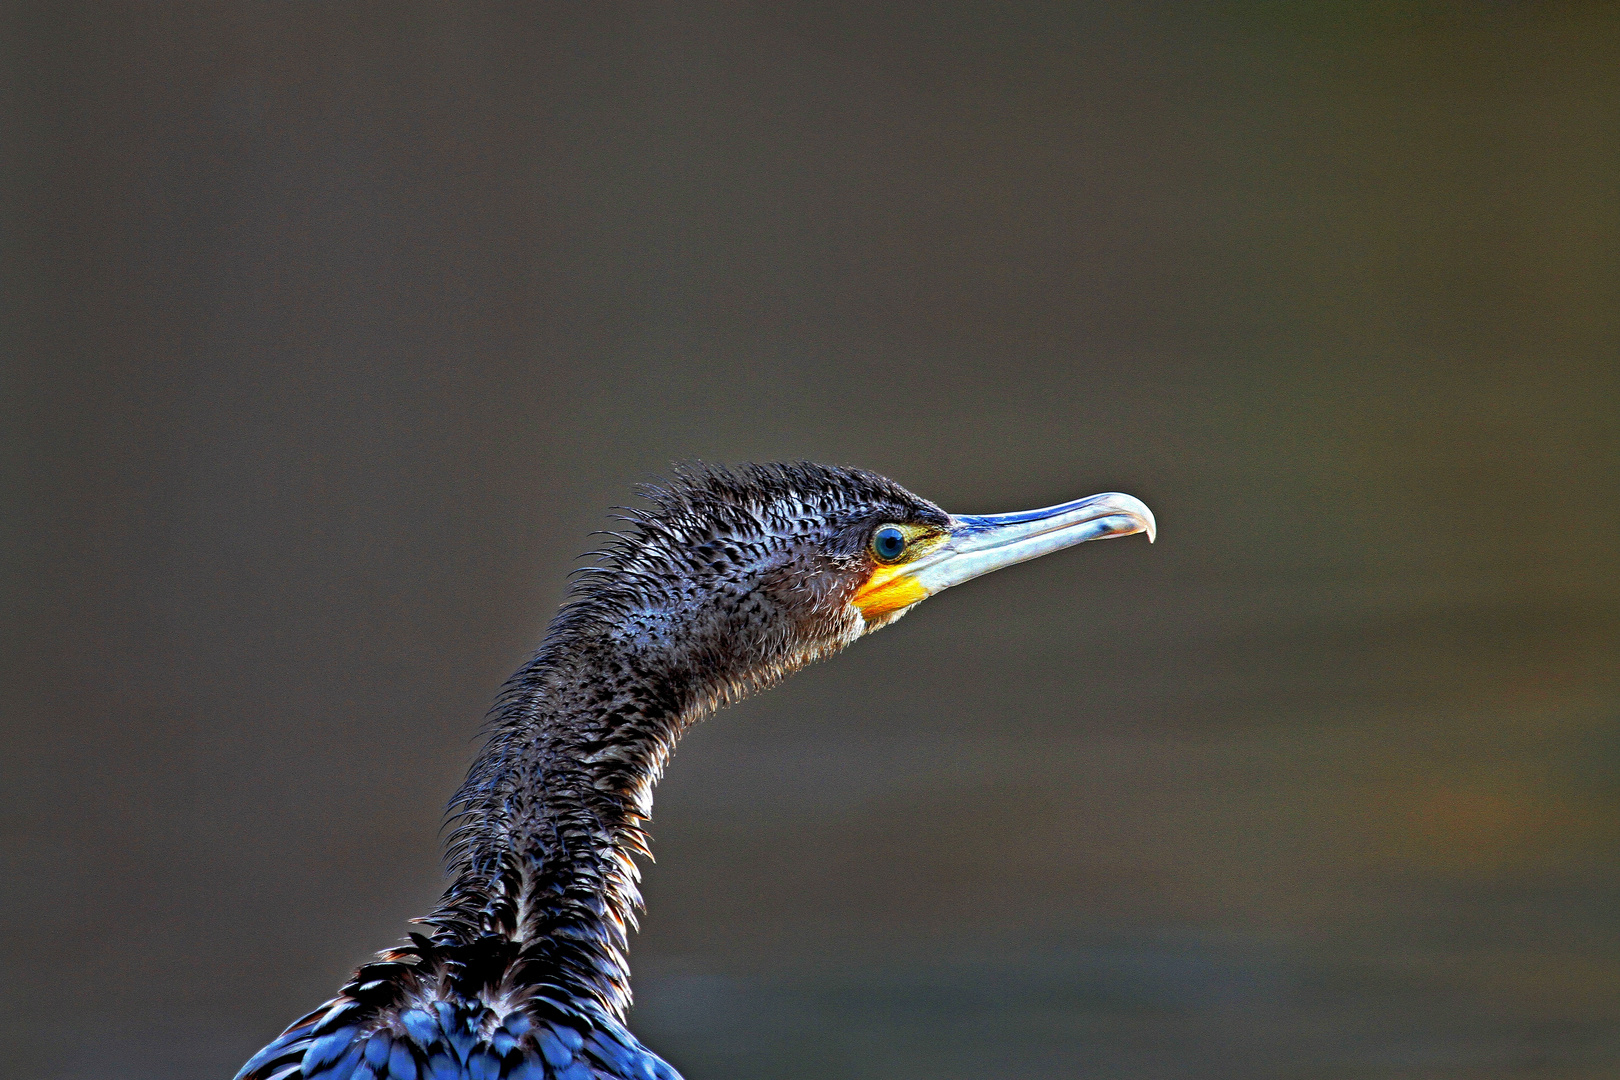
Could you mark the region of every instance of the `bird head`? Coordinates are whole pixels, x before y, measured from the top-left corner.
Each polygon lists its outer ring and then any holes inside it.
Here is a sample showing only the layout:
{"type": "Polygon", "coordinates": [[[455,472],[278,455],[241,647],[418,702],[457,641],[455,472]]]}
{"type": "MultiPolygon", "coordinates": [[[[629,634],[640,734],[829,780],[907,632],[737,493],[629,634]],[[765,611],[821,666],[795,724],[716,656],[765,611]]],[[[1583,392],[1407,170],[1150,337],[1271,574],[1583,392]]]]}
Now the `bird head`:
{"type": "Polygon", "coordinates": [[[587,572],[568,624],[587,617],[609,633],[617,647],[709,684],[708,698],[732,700],[896,620],[925,598],[983,574],[1087,541],[1145,533],[1153,540],[1155,519],[1142,501],[1112,492],[1034,511],[984,516],[955,516],[888,479],[863,470],[797,463],[726,468],[679,466],[667,482],[641,490],[652,508],[627,512],[632,527],[605,553],[613,565],[587,572]]]}

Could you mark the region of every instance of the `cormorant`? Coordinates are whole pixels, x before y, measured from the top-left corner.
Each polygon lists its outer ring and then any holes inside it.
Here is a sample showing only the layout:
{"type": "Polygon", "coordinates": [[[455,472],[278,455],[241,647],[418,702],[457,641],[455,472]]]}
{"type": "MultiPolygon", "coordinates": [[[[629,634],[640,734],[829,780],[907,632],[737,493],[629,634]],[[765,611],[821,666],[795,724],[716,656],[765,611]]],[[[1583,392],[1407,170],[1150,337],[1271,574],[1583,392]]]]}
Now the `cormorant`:
{"type": "Polygon", "coordinates": [[[676,1071],[641,1044],[622,1023],[630,998],[626,937],[640,903],[635,855],[645,853],[653,789],[683,731],[700,718],[896,620],[927,596],[982,574],[1089,540],[1155,532],[1153,514],[1136,498],[1111,492],[1040,510],[993,516],[953,516],[880,475],[848,468],[798,463],[725,468],[678,466],[669,482],[643,491],[651,508],[627,511],[617,534],[550,625],[536,656],[510,679],[491,714],[491,734],[453,802],[447,861],[452,882],[421,932],[358,970],[337,996],[296,1022],[240,1069],[236,1080],[677,1080],[676,1071]]]}

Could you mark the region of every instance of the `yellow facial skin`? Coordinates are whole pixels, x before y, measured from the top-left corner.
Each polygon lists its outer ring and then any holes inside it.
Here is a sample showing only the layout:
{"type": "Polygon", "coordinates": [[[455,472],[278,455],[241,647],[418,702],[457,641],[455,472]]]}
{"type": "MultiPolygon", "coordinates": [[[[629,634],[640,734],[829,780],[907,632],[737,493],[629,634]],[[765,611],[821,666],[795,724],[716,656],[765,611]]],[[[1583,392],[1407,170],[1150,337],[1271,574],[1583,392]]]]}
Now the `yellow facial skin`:
{"type": "Polygon", "coordinates": [[[855,593],[850,600],[869,622],[915,604],[930,595],[923,585],[907,573],[907,566],[946,540],[949,534],[931,526],[897,525],[906,536],[907,546],[899,561],[891,564],[878,563],[869,577],[855,593]]]}

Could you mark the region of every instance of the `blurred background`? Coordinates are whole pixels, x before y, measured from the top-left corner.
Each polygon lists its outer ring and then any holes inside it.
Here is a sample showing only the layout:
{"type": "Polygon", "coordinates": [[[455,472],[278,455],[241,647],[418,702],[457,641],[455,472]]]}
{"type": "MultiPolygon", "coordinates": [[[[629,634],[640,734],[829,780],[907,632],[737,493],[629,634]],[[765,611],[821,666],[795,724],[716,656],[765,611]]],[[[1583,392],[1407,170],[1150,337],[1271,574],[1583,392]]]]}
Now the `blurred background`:
{"type": "Polygon", "coordinates": [[[868,642],[693,731],[659,790],[632,1024],[692,1080],[823,1078],[1592,1078],[1620,1071],[1620,17],[1613,3],[840,3],[224,3],[8,5],[5,21],[4,591],[1,1076],[25,1078],[222,1078],[436,900],[440,817],[499,683],[534,647],[605,510],[673,460],[813,459],[871,467],[960,513],[1025,509],[1112,488],[1140,495],[1159,513],[1161,541],[1092,545],[954,590],[868,642]]]}

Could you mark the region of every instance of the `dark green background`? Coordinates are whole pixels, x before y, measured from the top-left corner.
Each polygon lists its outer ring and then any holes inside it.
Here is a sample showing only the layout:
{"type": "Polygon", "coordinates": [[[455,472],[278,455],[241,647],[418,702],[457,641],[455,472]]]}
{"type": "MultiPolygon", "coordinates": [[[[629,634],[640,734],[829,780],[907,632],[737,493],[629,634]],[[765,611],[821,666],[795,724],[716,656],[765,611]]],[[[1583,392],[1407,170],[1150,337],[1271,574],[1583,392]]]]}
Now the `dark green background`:
{"type": "Polygon", "coordinates": [[[694,731],[659,790],[645,932],[636,940],[637,1030],[694,1080],[816,1078],[1601,1078],[1620,1071],[1620,17],[1612,3],[377,3],[10,4],[6,17],[6,273],[4,703],[0,1073],[19,1078],[221,1078],[434,901],[438,829],[488,700],[537,640],[604,509],[672,459],[810,458],[876,468],[959,513],[1021,509],[1120,488],[1158,511],[1162,539],[1092,545],[952,591],[870,641],[694,731]]]}

